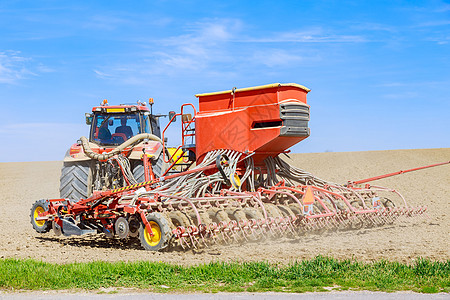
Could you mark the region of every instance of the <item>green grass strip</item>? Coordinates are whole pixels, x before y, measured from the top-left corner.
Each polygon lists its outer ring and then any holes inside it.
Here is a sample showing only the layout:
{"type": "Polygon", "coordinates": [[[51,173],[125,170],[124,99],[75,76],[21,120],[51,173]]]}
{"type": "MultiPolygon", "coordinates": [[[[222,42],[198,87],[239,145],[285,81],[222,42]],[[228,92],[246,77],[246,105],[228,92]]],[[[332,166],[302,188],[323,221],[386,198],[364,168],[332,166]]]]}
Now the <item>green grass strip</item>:
{"type": "Polygon", "coordinates": [[[314,259],[295,262],[288,265],[280,265],[263,262],[229,263],[212,263],[196,266],[184,267],[165,263],[143,262],[119,262],[111,263],[98,261],[89,263],[53,264],[31,260],[5,259],[0,260],[0,288],[4,290],[24,289],[29,290],[45,290],[74,289],[97,290],[101,288],[121,287],[143,289],[158,292],[202,291],[207,292],[263,292],[267,291],[288,292],[326,291],[329,286],[339,290],[401,291],[406,290],[425,293],[450,292],[450,260],[443,262],[418,259],[412,266],[396,262],[380,261],[372,263],[366,263],[349,260],[340,261],[326,257],[319,256],[314,259]]]}

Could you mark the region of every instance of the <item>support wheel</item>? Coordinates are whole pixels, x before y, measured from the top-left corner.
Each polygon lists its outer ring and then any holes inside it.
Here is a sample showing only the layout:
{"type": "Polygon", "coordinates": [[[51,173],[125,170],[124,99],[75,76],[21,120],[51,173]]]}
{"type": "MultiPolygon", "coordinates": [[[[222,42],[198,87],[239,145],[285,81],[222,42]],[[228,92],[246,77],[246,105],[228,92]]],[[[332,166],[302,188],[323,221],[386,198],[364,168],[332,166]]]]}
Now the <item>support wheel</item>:
{"type": "Polygon", "coordinates": [[[33,227],[37,232],[42,233],[48,232],[51,228],[52,226],[51,222],[50,222],[46,220],[36,220],[41,212],[42,213],[43,213],[48,210],[48,204],[46,200],[42,199],[37,201],[33,204],[31,209],[30,214],[31,223],[33,227]]]}
{"type": "Polygon", "coordinates": [[[167,247],[170,239],[171,233],[169,223],[166,218],[164,218],[162,214],[158,213],[149,213],[146,218],[149,223],[152,230],[153,235],[148,232],[145,226],[141,222],[141,226],[139,230],[139,236],[141,244],[146,250],[156,251],[161,250],[167,247]]]}

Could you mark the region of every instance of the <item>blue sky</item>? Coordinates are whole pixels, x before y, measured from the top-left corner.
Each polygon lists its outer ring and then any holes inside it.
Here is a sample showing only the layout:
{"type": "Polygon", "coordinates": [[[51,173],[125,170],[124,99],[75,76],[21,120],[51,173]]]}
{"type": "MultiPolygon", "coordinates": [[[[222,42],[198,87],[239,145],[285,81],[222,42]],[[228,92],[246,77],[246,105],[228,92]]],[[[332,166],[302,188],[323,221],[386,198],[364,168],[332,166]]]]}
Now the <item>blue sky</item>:
{"type": "MultiPolygon", "coordinates": [[[[311,137],[292,148],[293,152],[355,151],[397,149],[450,147],[450,2],[446,1],[41,1],[14,1],[2,0],[0,4],[0,99],[1,106],[0,131],[4,146],[0,148],[0,162],[61,160],[69,146],[88,132],[83,115],[105,98],[112,104],[155,98],[154,111],[162,113],[178,109],[183,102],[198,103],[193,94],[279,82],[294,82],[312,88],[307,100],[311,106],[311,137]]],[[[172,142],[176,139],[172,129],[172,142]]]]}

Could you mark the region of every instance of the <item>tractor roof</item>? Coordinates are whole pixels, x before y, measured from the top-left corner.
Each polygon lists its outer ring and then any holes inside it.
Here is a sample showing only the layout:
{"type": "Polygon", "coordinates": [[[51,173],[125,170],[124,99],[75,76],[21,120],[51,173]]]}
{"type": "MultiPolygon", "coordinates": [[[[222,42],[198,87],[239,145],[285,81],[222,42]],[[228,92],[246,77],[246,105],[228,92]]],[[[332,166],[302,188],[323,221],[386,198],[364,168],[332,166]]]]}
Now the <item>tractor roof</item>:
{"type": "Polygon", "coordinates": [[[123,113],[141,111],[150,111],[148,106],[146,105],[123,104],[122,104],[118,105],[104,105],[96,106],[92,108],[92,112],[115,113],[123,113]]]}

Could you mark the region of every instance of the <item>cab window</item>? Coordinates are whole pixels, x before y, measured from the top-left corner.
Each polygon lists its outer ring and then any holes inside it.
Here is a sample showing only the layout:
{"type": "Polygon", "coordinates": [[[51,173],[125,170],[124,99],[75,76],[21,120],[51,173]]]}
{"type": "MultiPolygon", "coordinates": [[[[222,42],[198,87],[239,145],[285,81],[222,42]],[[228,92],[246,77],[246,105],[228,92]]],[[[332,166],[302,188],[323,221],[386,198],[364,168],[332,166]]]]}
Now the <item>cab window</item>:
{"type": "Polygon", "coordinates": [[[92,125],[91,134],[91,138],[90,140],[96,143],[104,145],[117,145],[121,144],[133,136],[141,133],[141,122],[139,114],[104,114],[100,113],[95,115],[92,125]]]}

